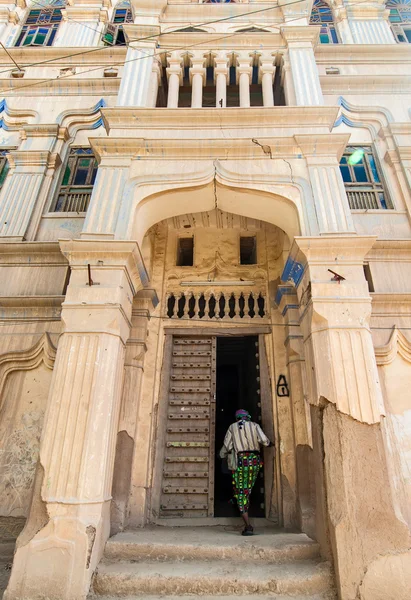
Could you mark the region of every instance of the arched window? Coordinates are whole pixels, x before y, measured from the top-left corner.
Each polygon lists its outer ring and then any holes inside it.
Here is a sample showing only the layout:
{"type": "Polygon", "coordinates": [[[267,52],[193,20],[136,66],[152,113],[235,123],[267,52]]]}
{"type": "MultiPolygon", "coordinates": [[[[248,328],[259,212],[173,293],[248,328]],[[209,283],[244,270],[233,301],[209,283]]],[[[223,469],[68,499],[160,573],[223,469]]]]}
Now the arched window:
{"type": "Polygon", "coordinates": [[[315,0],[314,2],[310,20],[310,25],[321,25],[320,38],[320,42],[326,44],[335,44],[339,43],[337,34],[333,20],[333,16],[330,7],[322,0],[315,0]]]}
{"type": "Polygon", "coordinates": [[[45,7],[30,10],[17,40],[15,46],[52,46],[60,23],[62,18],[61,8],[65,7],[65,0],[52,0],[48,2],[46,0],[40,5],[45,7]]]}
{"type": "Polygon", "coordinates": [[[103,38],[103,42],[108,45],[125,45],[126,43],[123,27],[123,23],[133,23],[134,21],[131,5],[129,1],[125,0],[125,1],[118,3],[113,13],[112,22],[108,23],[103,38]]]}
{"type": "Polygon", "coordinates": [[[411,43],[411,0],[387,0],[386,7],[390,9],[389,19],[392,24],[392,30],[396,40],[400,43],[411,43]]]}

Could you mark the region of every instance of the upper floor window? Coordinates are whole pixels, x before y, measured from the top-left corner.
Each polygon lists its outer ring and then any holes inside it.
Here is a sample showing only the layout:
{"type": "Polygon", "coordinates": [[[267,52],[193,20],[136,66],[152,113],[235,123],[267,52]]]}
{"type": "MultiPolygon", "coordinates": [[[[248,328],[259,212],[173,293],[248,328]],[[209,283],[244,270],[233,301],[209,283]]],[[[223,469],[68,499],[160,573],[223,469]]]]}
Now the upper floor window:
{"type": "Polygon", "coordinates": [[[103,42],[108,45],[125,45],[126,41],[123,28],[123,23],[133,23],[134,21],[130,2],[126,0],[126,1],[118,3],[113,14],[112,22],[108,23],[103,38],[103,42]]]}
{"type": "Polygon", "coordinates": [[[387,193],[385,192],[379,168],[371,147],[367,146],[347,146],[345,152],[340,161],[340,169],[344,182],[350,207],[352,209],[392,209],[393,207],[387,193]]]}
{"type": "Polygon", "coordinates": [[[52,0],[49,2],[45,2],[40,6],[47,5],[47,7],[30,10],[15,45],[18,46],[52,46],[60,23],[62,19],[62,14],[61,10],[65,5],[64,0],[52,0]]]}
{"type": "Polygon", "coordinates": [[[310,19],[310,25],[321,25],[320,38],[320,42],[326,44],[337,44],[339,41],[334,23],[332,12],[329,6],[322,0],[315,0],[314,2],[310,19]]]}
{"type": "Polygon", "coordinates": [[[0,189],[1,189],[3,185],[9,170],[9,164],[7,158],[7,156],[8,150],[4,150],[0,151],[0,189]]]}
{"type": "Polygon", "coordinates": [[[386,7],[390,9],[389,19],[392,24],[392,30],[396,40],[400,43],[411,43],[411,0],[387,0],[386,7]]]}
{"type": "Polygon", "coordinates": [[[91,148],[71,148],[60,187],[55,205],[53,209],[54,212],[86,212],[90,201],[93,187],[97,173],[98,166],[97,161],[91,148]]]}

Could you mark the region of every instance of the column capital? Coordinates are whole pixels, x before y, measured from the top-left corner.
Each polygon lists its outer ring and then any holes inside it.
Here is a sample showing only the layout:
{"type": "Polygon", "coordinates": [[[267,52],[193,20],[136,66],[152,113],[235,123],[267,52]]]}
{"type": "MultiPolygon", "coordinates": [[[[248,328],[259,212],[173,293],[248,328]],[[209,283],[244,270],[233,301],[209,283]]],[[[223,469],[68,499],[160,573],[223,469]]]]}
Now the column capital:
{"type": "Polygon", "coordinates": [[[132,48],[154,50],[157,46],[158,41],[158,37],[160,34],[160,28],[156,26],[152,26],[132,24],[124,24],[123,28],[127,42],[132,48]],[[150,39],[141,39],[143,38],[152,38],[150,39]]]}
{"type": "Polygon", "coordinates": [[[308,164],[333,164],[338,163],[350,138],[350,134],[328,134],[318,135],[302,134],[300,135],[295,135],[294,138],[306,159],[308,164]]]}
{"type": "Polygon", "coordinates": [[[194,75],[200,75],[203,81],[203,85],[205,85],[206,79],[206,68],[205,70],[206,57],[203,52],[197,52],[191,53],[188,54],[191,65],[189,69],[190,84],[192,85],[192,80],[194,75]]]}
{"type": "Polygon", "coordinates": [[[86,22],[96,21],[99,22],[104,22],[104,23],[108,21],[108,13],[107,9],[103,9],[98,6],[79,6],[67,6],[63,9],[61,9],[63,20],[67,21],[86,22]]]}
{"type": "Polygon", "coordinates": [[[259,83],[261,83],[264,75],[267,74],[271,75],[273,81],[275,74],[276,70],[276,66],[274,65],[275,57],[275,53],[273,57],[273,55],[264,53],[265,54],[260,54],[259,59],[259,83]]]}
{"type": "Polygon", "coordinates": [[[237,66],[236,72],[237,78],[237,83],[238,83],[240,76],[244,74],[248,75],[250,81],[251,83],[252,71],[252,65],[254,54],[252,56],[248,53],[235,53],[235,59],[237,66]]]}
{"type": "Polygon", "coordinates": [[[180,82],[181,86],[183,82],[183,73],[184,57],[184,53],[178,51],[174,51],[167,55],[167,64],[169,65],[166,69],[167,78],[169,79],[170,75],[174,74],[178,75],[180,82]]]}
{"type": "Polygon", "coordinates": [[[288,47],[296,48],[311,47],[315,49],[319,42],[320,26],[313,26],[305,27],[293,26],[289,27],[281,27],[281,34],[285,41],[288,47]]]}

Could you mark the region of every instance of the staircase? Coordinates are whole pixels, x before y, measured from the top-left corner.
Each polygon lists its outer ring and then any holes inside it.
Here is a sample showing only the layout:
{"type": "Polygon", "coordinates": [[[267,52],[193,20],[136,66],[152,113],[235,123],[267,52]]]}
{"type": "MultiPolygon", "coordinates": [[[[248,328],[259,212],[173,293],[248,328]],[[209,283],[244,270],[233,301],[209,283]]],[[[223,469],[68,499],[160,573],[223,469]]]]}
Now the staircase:
{"type": "Polygon", "coordinates": [[[209,600],[216,595],[220,600],[245,597],[249,600],[263,600],[268,598],[278,600],[335,600],[332,571],[329,564],[320,559],[318,544],[303,534],[285,533],[271,527],[259,525],[253,537],[241,537],[240,528],[235,526],[193,527],[165,527],[161,526],[116,534],[107,543],[104,557],[95,575],[90,598],[101,600],[121,598],[154,600],[157,596],[165,600],[180,597],[209,600]]]}

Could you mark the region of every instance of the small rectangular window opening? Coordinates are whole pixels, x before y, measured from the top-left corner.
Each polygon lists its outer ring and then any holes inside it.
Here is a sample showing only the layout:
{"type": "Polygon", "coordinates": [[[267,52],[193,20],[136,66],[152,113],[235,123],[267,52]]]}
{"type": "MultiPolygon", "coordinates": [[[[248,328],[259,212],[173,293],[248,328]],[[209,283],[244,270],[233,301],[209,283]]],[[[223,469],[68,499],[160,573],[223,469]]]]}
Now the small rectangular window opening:
{"type": "Polygon", "coordinates": [[[256,240],[255,236],[240,237],[240,264],[245,265],[252,265],[257,263],[256,240]]]}
{"type": "Polygon", "coordinates": [[[365,278],[367,282],[369,291],[371,293],[375,292],[372,276],[371,271],[369,264],[370,263],[364,263],[363,267],[365,278]]]}
{"type": "Polygon", "coordinates": [[[177,266],[193,266],[194,250],[194,239],[195,238],[191,237],[178,238],[177,253],[177,266]]]}

